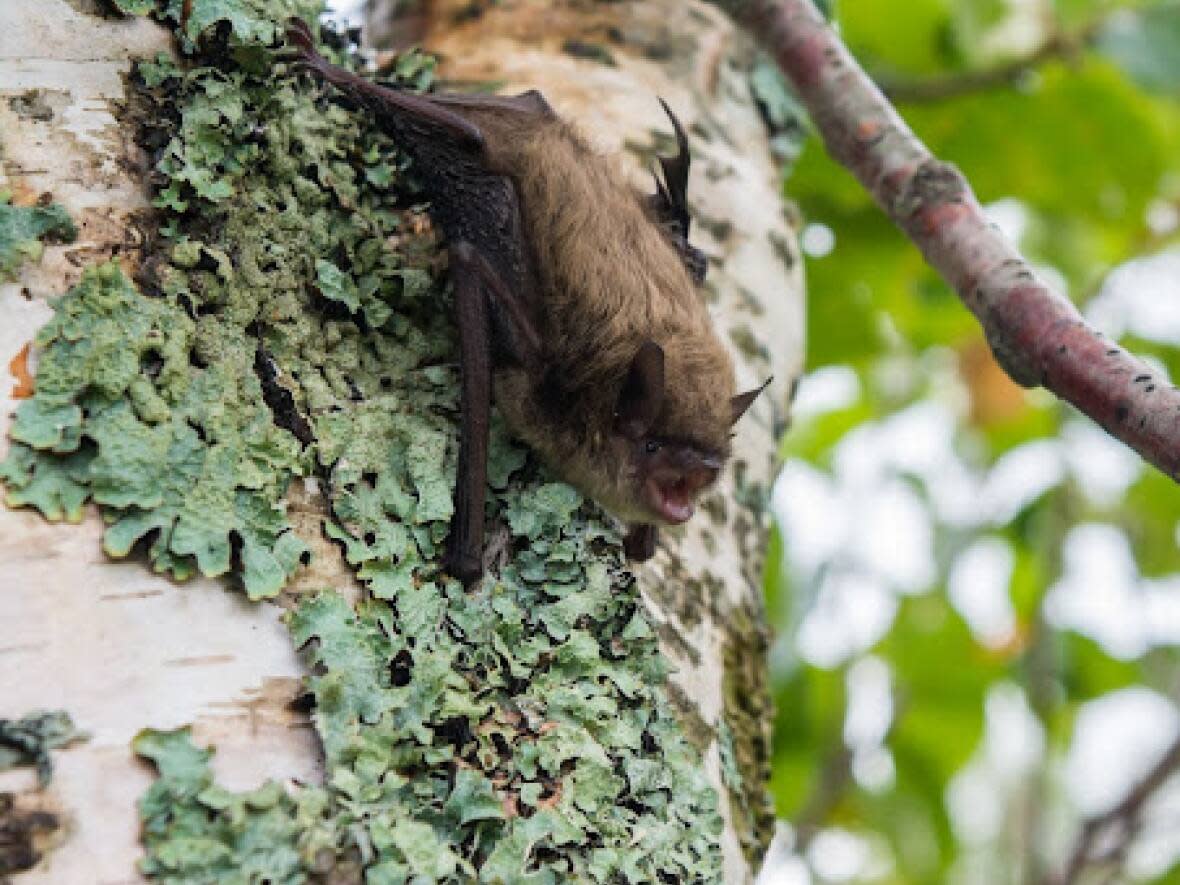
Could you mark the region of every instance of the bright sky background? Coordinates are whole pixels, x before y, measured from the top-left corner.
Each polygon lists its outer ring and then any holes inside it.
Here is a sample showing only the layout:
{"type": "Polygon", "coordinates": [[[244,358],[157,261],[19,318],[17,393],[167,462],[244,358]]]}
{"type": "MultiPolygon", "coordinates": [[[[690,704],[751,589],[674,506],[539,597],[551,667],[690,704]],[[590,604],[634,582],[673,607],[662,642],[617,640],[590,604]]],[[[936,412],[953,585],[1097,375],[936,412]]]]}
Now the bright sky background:
{"type": "Polygon", "coordinates": [[[326,4],[331,19],[345,19],[353,26],[360,26],[362,22],[362,10],[367,0],[329,0],[326,4]]]}

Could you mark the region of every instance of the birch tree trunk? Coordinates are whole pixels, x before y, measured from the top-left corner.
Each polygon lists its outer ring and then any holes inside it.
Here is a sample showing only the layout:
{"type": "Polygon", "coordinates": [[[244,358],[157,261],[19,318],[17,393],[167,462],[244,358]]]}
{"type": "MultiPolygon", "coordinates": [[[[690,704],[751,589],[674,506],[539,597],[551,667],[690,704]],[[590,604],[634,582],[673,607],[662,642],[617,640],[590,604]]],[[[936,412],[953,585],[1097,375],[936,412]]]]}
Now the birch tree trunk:
{"type": "MultiPolygon", "coordinates": [[[[657,558],[639,570],[640,588],[663,653],[673,667],[668,688],[676,713],[721,797],[725,882],[749,882],[769,839],[774,819],[765,794],[772,713],[765,678],[766,629],[759,584],[767,529],[766,503],[792,383],[801,369],[804,325],[801,262],[781,205],[776,168],[747,82],[750,48],[718,10],[693,0],[602,3],[520,0],[489,7],[438,2],[410,22],[375,9],[371,17],[375,40],[419,39],[442,56],[447,80],[493,82],[508,89],[537,87],[597,145],[633,157],[637,176],[667,125],[655,97],[665,98],[689,130],[694,162],[690,187],[696,243],[710,258],[707,298],[736,360],[743,389],[774,375],[770,392],[738,426],[733,465],[685,531],[665,533],[657,558]]],[[[0,773],[0,790],[16,793],[16,811],[50,810],[62,825],[36,837],[44,859],[16,881],[112,885],[140,880],[134,864],[141,854],[135,804],[153,778],[128,747],[138,730],[192,725],[196,744],[215,744],[217,781],[231,790],[252,789],[268,778],[314,784],[324,776],[319,741],[306,715],[291,708],[305,669],[279,616],[307,591],[327,586],[358,596],[356,573],[321,528],[329,507],[317,482],[295,482],[288,496],[288,517],[313,554],[275,603],[250,603],[219,579],[197,578],[183,586],[150,572],[142,559],[116,562],[102,555],[100,516],[88,510],[80,525],[49,524],[32,510],[0,510],[0,719],[39,709],[65,709],[91,738],[55,754],[55,779],[42,791],[28,770],[0,773]]],[[[148,201],[147,160],[112,110],[124,100],[130,60],[170,50],[170,34],[145,19],[104,19],[84,0],[8,0],[0,6],[0,122],[4,181],[17,204],[30,205],[46,193],[67,209],[81,230],[76,243],[51,247],[0,292],[0,453],[6,445],[21,350],[52,314],[46,301],[78,282],[83,268],[115,255],[134,266],[148,201]]]]}

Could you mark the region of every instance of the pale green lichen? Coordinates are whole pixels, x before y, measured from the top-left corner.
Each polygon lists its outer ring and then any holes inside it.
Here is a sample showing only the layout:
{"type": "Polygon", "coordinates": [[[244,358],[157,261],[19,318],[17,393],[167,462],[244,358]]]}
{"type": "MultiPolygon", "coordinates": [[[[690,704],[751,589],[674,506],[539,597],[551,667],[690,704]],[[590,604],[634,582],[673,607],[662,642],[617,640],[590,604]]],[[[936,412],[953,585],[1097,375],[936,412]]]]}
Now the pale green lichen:
{"type": "Polygon", "coordinates": [[[151,538],[148,554],[154,568],[183,578],[197,569],[209,576],[231,572],[234,545],[238,545],[243,583],[253,599],[277,593],[306,550],[286,523],[281,502],[289,477],[301,467],[299,443],[275,426],[254,373],[229,358],[205,367],[193,366],[189,357],[198,336],[198,324],[173,302],[142,297],[115,263],[87,270],[79,284],[57,302],[55,316],[36,335],[39,354],[35,396],[18,405],[11,431],[13,446],[0,471],[8,487],[7,504],[36,506],[47,518],[77,520],[87,497],[102,505],[107,523],[103,548],[112,556],[126,556],[140,539],[151,538]]]}
{"type": "MultiPolygon", "coordinates": [[[[393,883],[715,882],[721,879],[717,798],[667,699],[664,664],[612,525],[574,490],[553,480],[494,422],[489,463],[489,539],[500,555],[490,578],[468,592],[438,568],[452,510],[458,402],[455,338],[444,288],[434,281],[436,245],[418,231],[419,201],[405,157],[374,124],[269,55],[274,23],[311,10],[282,0],[194,0],[181,66],[161,57],[139,65],[136,115],[156,159],[162,247],[145,265],[150,297],[138,293],[113,265],[89,273],[39,340],[46,380],[16,419],[14,452],[3,468],[13,502],[34,504],[51,516],[72,515],[92,496],[111,520],[106,546],[117,555],[147,536],[154,563],[175,573],[235,571],[254,596],[275,593],[302,553],[286,523],[281,500],[291,477],[309,472],[323,478],[332,511],[324,532],[338,543],[368,591],[355,607],[330,590],[303,599],[287,616],[292,638],[308,660],[307,693],[325,761],[325,785],[231,793],[214,784],[206,751],[193,747],[186,732],[143,732],[135,746],[161,773],[141,805],[148,876],[167,883],[353,881],[393,883]]],[[[410,54],[396,68],[405,85],[425,86],[433,74],[427,58],[410,54]]],[[[177,25],[179,1],[148,10],[177,25]]]]}
{"type": "Polygon", "coordinates": [[[25,207],[11,205],[11,193],[0,189],[0,281],[12,279],[20,265],[26,261],[39,259],[43,250],[42,240],[54,239],[70,242],[77,236],[76,228],[64,209],[57,205],[41,205],[25,207]]]}
{"type": "Polygon", "coordinates": [[[19,719],[0,719],[0,771],[19,766],[31,765],[36,768],[39,784],[42,788],[48,785],[52,777],[52,761],[50,750],[61,748],[88,738],[87,734],[78,730],[67,712],[60,711],[39,711],[27,714],[19,719]]]}

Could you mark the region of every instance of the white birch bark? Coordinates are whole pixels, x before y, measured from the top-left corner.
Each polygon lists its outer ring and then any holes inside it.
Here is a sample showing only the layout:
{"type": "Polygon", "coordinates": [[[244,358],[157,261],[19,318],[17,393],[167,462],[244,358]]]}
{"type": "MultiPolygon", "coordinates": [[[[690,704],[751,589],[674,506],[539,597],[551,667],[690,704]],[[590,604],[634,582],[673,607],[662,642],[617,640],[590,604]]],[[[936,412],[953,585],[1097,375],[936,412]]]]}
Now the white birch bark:
{"type": "MultiPolygon", "coordinates": [[[[689,193],[696,222],[693,240],[711,257],[709,287],[716,319],[733,344],[741,385],[754,386],[773,373],[776,382],[739,427],[734,467],[686,532],[667,535],[657,559],[641,570],[644,594],[674,667],[674,694],[723,797],[727,882],[749,881],[753,852],[740,846],[749,796],[761,793],[756,782],[742,792],[723,776],[718,727],[724,721],[734,737],[741,776],[755,779],[770,725],[765,698],[760,572],[766,525],[743,502],[769,489],[788,392],[801,367],[803,343],[801,264],[780,201],[777,175],[742,67],[749,48],[722,16],[704,3],[665,0],[610,5],[528,2],[498,6],[476,19],[455,24],[446,5],[434,7],[421,36],[445,56],[444,76],[543,90],[553,105],[606,150],[653,144],[653,132],[669,132],[655,96],[666,99],[689,129],[695,161],[689,193]],[[561,48],[571,39],[606,46],[615,64],[575,57],[561,48]]],[[[193,724],[197,743],[215,743],[218,779],[230,789],[251,788],[268,778],[317,780],[319,763],[314,733],[303,718],[287,709],[303,671],[273,604],[251,605],[217,581],[199,578],[181,586],[150,572],[141,561],[109,562],[100,550],[101,522],[92,508],[81,526],[49,524],[33,511],[0,509],[0,719],[39,709],[65,708],[92,739],[55,754],[56,776],[47,791],[37,792],[29,771],[0,773],[0,791],[16,791],[20,807],[49,807],[64,820],[37,868],[21,875],[18,882],[101,885],[139,881],[136,801],[152,779],[128,748],[137,730],[193,724]]],[[[135,213],[146,206],[145,162],[110,110],[123,97],[130,60],[168,48],[167,32],[144,20],[107,20],[92,13],[86,0],[2,0],[0,9],[0,184],[26,205],[45,193],[66,207],[81,229],[77,243],[48,247],[41,263],[25,267],[16,283],[0,285],[0,457],[15,403],[9,362],[50,316],[46,301],[77,281],[82,267],[121,252],[136,241],[135,213]]],[[[320,497],[313,486],[293,494],[293,509],[317,555],[296,581],[303,586],[356,586],[338,551],[319,537],[320,497]]]]}

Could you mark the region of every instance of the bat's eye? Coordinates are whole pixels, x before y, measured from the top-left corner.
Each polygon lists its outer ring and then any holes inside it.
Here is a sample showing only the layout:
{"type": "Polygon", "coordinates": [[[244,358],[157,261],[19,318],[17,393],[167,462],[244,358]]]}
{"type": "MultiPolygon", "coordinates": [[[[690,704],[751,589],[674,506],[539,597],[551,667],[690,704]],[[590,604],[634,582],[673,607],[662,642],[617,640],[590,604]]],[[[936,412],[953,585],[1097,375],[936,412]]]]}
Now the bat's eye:
{"type": "Polygon", "coordinates": [[[648,440],[645,446],[645,449],[648,454],[653,454],[660,450],[661,447],[661,443],[655,440],[648,440]]]}

